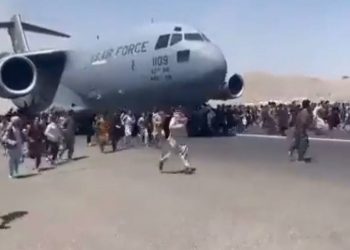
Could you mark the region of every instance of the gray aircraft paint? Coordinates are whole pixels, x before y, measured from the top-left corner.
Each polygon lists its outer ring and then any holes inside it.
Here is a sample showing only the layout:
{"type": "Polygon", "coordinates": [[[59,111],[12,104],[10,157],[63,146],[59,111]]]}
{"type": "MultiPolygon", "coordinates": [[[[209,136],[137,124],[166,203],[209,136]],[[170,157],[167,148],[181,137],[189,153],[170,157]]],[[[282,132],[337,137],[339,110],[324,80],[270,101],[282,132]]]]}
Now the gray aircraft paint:
{"type": "MultiPolygon", "coordinates": [[[[62,57],[50,62],[59,67],[64,67],[61,75],[57,72],[53,74],[46,74],[45,83],[41,83],[40,88],[47,88],[47,92],[38,90],[25,96],[13,100],[17,106],[22,106],[25,100],[30,103],[30,107],[35,111],[41,110],[45,105],[31,105],[33,98],[38,102],[45,100],[45,95],[51,92],[53,99],[45,108],[55,106],[69,108],[74,108],[78,110],[113,110],[122,106],[139,110],[161,105],[190,105],[203,103],[212,97],[222,83],[224,82],[227,70],[226,60],[219,48],[209,41],[182,41],[166,48],[155,50],[156,43],[160,35],[178,33],[182,34],[189,33],[202,33],[189,26],[170,23],[152,23],[129,33],[126,38],[108,43],[97,40],[92,48],[88,50],[71,49],[63,52],[62,57]],[[177,52],[183,50],[190,50],[190,62],[177,63],[177,52]],[[174,27],[182,27],[182,32],[175,32],[174,27]]],[[[30,52],[33,54],[23,53],[22,55],[35,60],[39,52],[30,52]]],[[[43,51],[41,56],[46,57],[52,56],[43,51]]],[[[52,54],[61,54],[53,49],[52,54]]]]}

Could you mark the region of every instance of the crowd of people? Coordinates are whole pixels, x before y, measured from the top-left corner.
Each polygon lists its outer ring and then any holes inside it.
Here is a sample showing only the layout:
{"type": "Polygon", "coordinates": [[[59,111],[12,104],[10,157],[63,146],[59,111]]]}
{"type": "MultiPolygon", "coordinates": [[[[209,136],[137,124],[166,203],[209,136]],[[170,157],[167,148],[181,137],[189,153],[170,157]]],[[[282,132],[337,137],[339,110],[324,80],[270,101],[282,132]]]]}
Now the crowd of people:
{"type": "MultiPolygon", "coordinates": [[[[322,133],[322,131],[340,129],[349,130],[350,120],[350,105],[346,103],[331,103],[327,101],[322,101],[318,103],[310,103],[310,111],[312,116],[312,120],[309,129],[313,130],[317,133],[322,133]]],[[[298,104],[296,101],[288,105],[282,104],[276,105],[274,102],[269,105],[263,106],[261,114],[262,127],[268,129],[266,130],[270,133],[278,132],[285,136],[285,131],[289,128],[295,126],[297,115],[302,109],[302,105],[298,104]]]]}
{"type": "MultiPolygon", "coordinates": [[[[282,103],[270,102],[265,104],[255,105],[219,105],[215,108],[205,105],[192,113],[188,129],[190,136],[205,136],[232,135],[243,132],[250,127],[260,127],[268,134],[279,134],[285,136],[287,130],[294,127],[297,115],[302,109],[302,103],[294,101],[290,103],[282,103]]],[[[312,121],[309,129],[313,130],[317,133],[321,133],[326,130],[341,129],[350,131],[350,103],[331,103],[328,101],[322,101],[318,103],[310,103],[310,108],[312,116],[312,121]]]]}
{"type": "Polygon", "coordinates": [[[164,164],[168,159],[173,151],[180,157],[184,167],[183,172],[189,172],[193,171],[188,160],[188,146],[183,142],[183,138],[187,137],[186,127],[188,120],[183,110],[181,109],[172,109],[168,112],[155,109],[151,112],[145,112],[139,115],[135,114],[131,111],[126,111],[122,110],[111,115],[107,113],[95,115],[90,119],[87,137],[87,145],[92,146],[92,138],[98,144],[101,152],[105,152],[105,146],[110,144],[113,152],[122,149],[133,147],[140,145],[147,147],[154,147],[161,150],[161,154],[159,162],[159,170],[163,171],[164,164]]]}
{"type": "Polygon", "coordinates": [[[289,148],[290,159],[294,161],[294,151],[298,152],[297,160],[302,163],[311,159],[305,156],[309,145],[308,131],[313,131],[315,134],[320,135],[336,129],[350,131],[350,103],[331,103],[328,101],[322,101],[318,103],[313,103],[307,99],[301,102],[281,103],[271,102],[259,105],[236,105],[230,106],[224,105],[220,105],[216,108],[212,108],[206,105],[197,110],[192,113],[188,129],[188,134],[192,136],[233,135],[240,133],[251,127],[261,128],[265,133],[270,135],[279,134],[282,136],[287,136],[287,130],[291,131],[292,138],[292,142],[289,148]]]}
{"type": "MultiPolygon", "coordinates": [[[[164,165],[173,151],[179,156],[184,166],[183,172],[193,171],[188,160],[188,147],[184,144],[179,144],[175,138],[186,137],[186,127],[187,119],[181,110],[174,110],[166,113],[155,109],[154,112],[137,116],[130,111],[120,111],[113,114],[106,113],[94,115],[88,124],[89,130],[87,136],[87,142],[88,146],[98,145],[101,152],[104,153],[106,146],[111,146],[112,152],[141,145],[147,147],[151,146],[162,150],[159,162],[159,170],[162,171],[164,165]]],[[[54,111],[44,112],[37,116],[29,116],[23,113],[10,111],[4,116],[0,117],[0,141],[3,148],[3,153],[9,160],[9,178],[15,178],[18,173],[18,168],[25,158],[33,159],[33,171],[40,173],[41,160],[44,156],[48,162],[53,168],[62,160],[66,151],[67,153],[67,161],[72,160],[74,151],[75,143],[76,122],[73,111],[54,111]]]]}
{"type": "Polygon", "coordinates": [[[34,159],[33,168],[34,172],[39,172],[43,156],[46,158],[50,165],[54,166],[58,160],[62,158],[65,152],[67,152],[67,160],[71,160],[74,152],[75,136],[75,123],[72,111],[57,113],[43,113],[39,116],[32,117],[19,112],[14,112],[10,111],[5,116],[1,117],[0,124],[0,139],[3,150],[3,155],[9,158],[9,177],[14,178],[18,173],[18,166],[23,163],[26,157],[34,159]]]}
{"type": "MultiPolygon", "coordinates": [[[[299,153],[298,160],[303,160],[308,143],[307,130],[313,130],[317,133],[326,129],[331,130],[338,128],[350,130],[350,105],[343,103],[332,103],[325,101],[316,104],[305,100],[301,103],[295,102],[288,104],[271,102],[263,105],[238,105],[234,106],[220,105],[215,108],[205,105],[190,112],[178,109],[167,112],[155,109],[151,112],[146,112],[138,115],[130,111],[121,110],[112,114],[108,113],[93,115],[87,124],[87,145],[92,146],[97,144],[101,152],[105,152],[105,148],[110,145],[113,152],[123,149],[141,145],[161,149],[159,164],[160,172],[171,153],[175,151],[182,161],[185,170],[190,170],[190,165],[188,159],[188,147],[181,141],[188,136],[227,136],[242,132],[250,127],[260,127],[270,134],[279,134],[285,136],[288,129],[293,130],[294,139],[290,149],[291,157],[296,149],[299,153]]],[[[73,111],[54,111],[44,112],[37,116],[29,116],[23,113],[10,111],[4,116],[0,117],[0,141],[3,148],[3,154],[9,158],[9,178],[17,176],[19,165],[27,158],[33,159],[33,171],[40,172],[41,158],[45,157],[47,162],[54,167],[62,158],[67,151],[67,161],[72,160],[75,144],[76,123],[73,111]]]]}

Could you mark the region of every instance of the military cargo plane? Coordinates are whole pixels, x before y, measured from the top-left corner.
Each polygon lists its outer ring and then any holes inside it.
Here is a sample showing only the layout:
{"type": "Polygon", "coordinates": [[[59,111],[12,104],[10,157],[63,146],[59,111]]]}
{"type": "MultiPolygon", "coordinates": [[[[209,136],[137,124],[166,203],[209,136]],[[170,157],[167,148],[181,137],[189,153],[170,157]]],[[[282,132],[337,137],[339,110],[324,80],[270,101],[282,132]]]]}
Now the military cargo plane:
{"type": "Polygon", "coordinates": [[[39,112],[54,107],[72,109],[77,112],[92,111],[96,112],[114,110],[118,108],[128,108],[138,110],[143,110],[158,106],[172,106],[176,105],[191,106],[203,103],[210,99],[231,99],[239,97],[243,91],[244,84],[243,79],[237,74],[233,75],[226,83],[227,66],[226,61],[220,49],[211,42],[203,33],[189,26],[169,23],[151,23],[128,35],[126,39],[103,44],[96,39],[95,46],[91,46],[91,50],[85,50],[73,49],[69,50],[55,49],[35,51],[30,51],[24,31],[33,32],[67,38],[69,35],[21,21],[21,15],[14,15],[9,22],[0,22],[0,28],[7,29],[11,39],[14,53],[2,53],[0,60],[0,97],[10,99],[20,108],[25,108],[30,112],[39,112]]]}

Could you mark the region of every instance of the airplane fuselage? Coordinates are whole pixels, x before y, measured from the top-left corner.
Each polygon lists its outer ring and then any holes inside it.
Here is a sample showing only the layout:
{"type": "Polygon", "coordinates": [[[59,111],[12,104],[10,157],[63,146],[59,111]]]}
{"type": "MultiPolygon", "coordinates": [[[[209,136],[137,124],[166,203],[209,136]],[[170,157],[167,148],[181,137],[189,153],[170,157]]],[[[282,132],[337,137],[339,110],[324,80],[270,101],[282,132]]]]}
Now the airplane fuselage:
{"type": "Polygon", "coordinates": [[[119,37],[111,42],[96,39],[90,49],[82,49],[29,51],[23,29],[28,29],[33,31],[67,37],[68,35],[22,22],[19,16],[13,16],[12,24],[5,23],[9,30],[15,53],[6,56],[0,59],[0,96],[12,100],[19,107],[35,113],[54,107],[58,108],[71,109],[81,112],[86,111],[98,112],[105,111],[113,111],[120,108],[125,108],[135,110],[149,110],[154,107],[185,106],[194,106],[199,105],[214,97],[219,93],[224,93],[224,99],[239,96],[243,87],[243,81],[238,77],[231,77],[228,82],[224,83],[227,71],[226,61],[220,49],[209,40],[203,33],[189,26],[166,23],[150,24],[124,34],[124,38],[119,37]]]}
{"type": "MultiPolygon", "coordinates": [[[[219,49],[208,41],[201,40],[197,41],[185,41],[185,34],[201,34],[195,31],[167,32],[169,36],[168,47],[155,49],[161,33],[153,31],[151,25],[149,31],[138,34],[131,34],[130,38],[114,44],[104,44],[98,41],[99,45],[97,49],[86,51],[73,50],[68,52],[67,62],[54,103],[67,103],[69,95],[60,94],[61,91],[71,91],[80,97],[84,106],[96,110],[112,110],[118,108],[144,109],[159,106],[165,106],[201,104],[211,98],[220,85],[224,82],[226,74],[226,62],[219,49]],[[182,41],[170,46],[172,34],[182,35],[182,41]]],[[[71,104],[80,105],[79,103],[74,103],[74,97],[71,104]]]]}

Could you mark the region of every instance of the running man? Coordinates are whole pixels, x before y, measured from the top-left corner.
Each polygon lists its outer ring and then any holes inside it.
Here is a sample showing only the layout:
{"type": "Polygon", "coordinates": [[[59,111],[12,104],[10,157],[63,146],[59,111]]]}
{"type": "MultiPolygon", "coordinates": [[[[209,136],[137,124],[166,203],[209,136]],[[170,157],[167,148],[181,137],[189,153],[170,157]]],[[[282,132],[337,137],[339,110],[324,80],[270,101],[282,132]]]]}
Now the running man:
{"type": "Polygon", "coordinates": [[[179,156],[184,166],[184,173],[191,173],[195,171],[195,168],[190,168],[190,163],[188,159],[188,146],[184,144],[180,144],[179,142],[182,138],[186,137],[186,130],[187,118],[179,111],[174,111],[171,116],[164,118],[163,123],[163,139],[161,145],[162,150],[160,159],[159,164],[159,169],[161,173],[163,170],[164,164],[170,157],[172,152],[179,156]]]}

